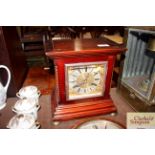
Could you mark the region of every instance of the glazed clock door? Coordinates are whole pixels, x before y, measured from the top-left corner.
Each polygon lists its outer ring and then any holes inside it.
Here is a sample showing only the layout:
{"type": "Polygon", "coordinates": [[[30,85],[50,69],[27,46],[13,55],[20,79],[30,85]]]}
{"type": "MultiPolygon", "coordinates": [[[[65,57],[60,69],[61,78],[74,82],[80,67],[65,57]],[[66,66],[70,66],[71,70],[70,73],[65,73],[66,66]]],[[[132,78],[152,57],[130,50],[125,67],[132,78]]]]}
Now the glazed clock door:
{"type": "Polygon", "coordinates": [[[90,98],[103,96],[104,94],[105,86],[105,82],[107,71],[107,61],[100,61],[98,62],[89,62],[81,63],[65,64],[65,70],[66,76],[65,74],[66,92],[66,98],[68,101],[72,100],[90,98]]]}
{"type": "Polygon", "coordinates": [[[59,104],[71,104],[76,102],[87,101],[92,99],[95,100],[105,99],[109,99],[109,93],[111,81],[112,73],[112,69],[114,62],[114,57],[108,56],[104,56],[100,57],[88,57],[87,59],[83,58],[69,59],[60,60],[56,60],[55,63],[57,67],[58,86],[59,90],[59,100],[60,100],[59,104]]]}

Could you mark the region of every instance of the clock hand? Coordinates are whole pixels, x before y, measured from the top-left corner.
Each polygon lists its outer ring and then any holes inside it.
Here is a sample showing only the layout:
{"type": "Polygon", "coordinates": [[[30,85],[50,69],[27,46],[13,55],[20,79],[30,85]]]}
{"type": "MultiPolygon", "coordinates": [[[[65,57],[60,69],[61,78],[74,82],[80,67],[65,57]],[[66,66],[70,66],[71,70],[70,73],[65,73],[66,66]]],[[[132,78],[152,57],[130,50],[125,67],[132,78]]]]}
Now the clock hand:
{"type": "Polygon", "coordinates": [[[92,84],[90,85],[97,86],[97,84],[95,83],[90,83],[92,84]]]}
{"type": "Polygon", "coordinates": [[[86,78],[84,80],[86,83],[89,76],[89,73],[86,75],[86,78]]]}
{"type": "Polygon", "coordinates": [[[79,85],[74,85],[73,88],[79,87],[79,85]]]}
{"type": "Polygon", "coordinates": [[[87,83],[87,80],[89,76],[89,72],[86,76],[82,75],[83,77],[83,79],[81,83],[78,83],[78,87],[79,86],[83,85],[87,83]]]}

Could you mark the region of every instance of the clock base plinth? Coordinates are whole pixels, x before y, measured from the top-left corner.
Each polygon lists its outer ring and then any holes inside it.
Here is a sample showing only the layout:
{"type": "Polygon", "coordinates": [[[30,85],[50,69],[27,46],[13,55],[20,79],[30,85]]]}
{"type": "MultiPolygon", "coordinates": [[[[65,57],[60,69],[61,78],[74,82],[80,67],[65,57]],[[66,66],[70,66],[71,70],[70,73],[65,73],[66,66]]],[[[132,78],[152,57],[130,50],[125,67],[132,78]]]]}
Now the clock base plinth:
{"type": "Polygon", "coordinates": [[[52,113],[53,121],[61,121],[70,120],[72,119],[85,117],[92,116],[100,115],[104,114],[113,113],[117,112],[116,108],[111,99],[107,99],[105,100],[103,99],[94,101],[93,99],[89,99],[91,100],[87,102],[80,102],[80,100],[75,102],[74,104],[61,104],[56,102],[56,95],[53,94],[52,97],[52,113]]]}

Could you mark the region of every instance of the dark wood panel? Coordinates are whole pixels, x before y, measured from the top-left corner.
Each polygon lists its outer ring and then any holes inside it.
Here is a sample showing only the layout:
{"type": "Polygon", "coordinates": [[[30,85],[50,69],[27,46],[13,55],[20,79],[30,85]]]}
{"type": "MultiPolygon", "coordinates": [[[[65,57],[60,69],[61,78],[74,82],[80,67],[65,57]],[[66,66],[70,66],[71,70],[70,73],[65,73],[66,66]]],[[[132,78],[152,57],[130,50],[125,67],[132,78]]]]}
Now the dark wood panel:
{"type": "MultiPolygon", "coordinates": [[[[15,96],[16,92],[19,90],[22,85],[23,82],[28,68],[27,67],[27,66],[24,54],[22,50],[19,37],[17,32],[16,27],[0,27],[0,56],[1,54],[0,60],[0,64],[6,65],[10,70],[11,74],[11,82],[8,89],[8,96],[15,96]]],[[[6,78],[6,77],[2,78],[2,80],[5,84],[6,78]]]]}

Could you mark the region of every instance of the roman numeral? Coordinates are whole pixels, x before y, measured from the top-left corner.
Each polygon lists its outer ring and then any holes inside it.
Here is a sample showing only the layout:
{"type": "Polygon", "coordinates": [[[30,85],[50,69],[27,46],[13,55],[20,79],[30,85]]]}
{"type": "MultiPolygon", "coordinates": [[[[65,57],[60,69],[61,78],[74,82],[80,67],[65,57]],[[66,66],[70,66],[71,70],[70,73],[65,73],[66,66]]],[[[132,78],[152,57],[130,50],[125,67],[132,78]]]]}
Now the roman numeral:
{"type": "Polygon", "coordinates": [[[73,88],[75,88],[79,87],[79,85],[74,85],[73,88]]]}
{"type": "Polygon", "coordinates": [[[99,72],[94,72],[94,76],[96,76],[98,73],[99,72]]]}
{"type": "Polygon", "coordinates": [[[77,77],[77,75],[72,74],[73,77],[77,77]]]}
{"type": "Polygon", "coordinates": [[[77,91],[80,92],[81,87],[80,89],[79,87],[77,91]]]}
{"type": "Polygon", "coordinates": [[[99,78],[95,78],[95,81],[101,80],[99,78]]]}
{"type": "Polygon", "coordinates": [[[97,86],[97,84],[95,83],[91,83],[91,85],[97,86]]]}
{"type": "Polygon", "coordinates": [[[77,81],[68,81],[71,83],[75,83],[77,81]]]}
{"type": "Polygon", "coordinates": [[[81,75],[81,70],[79,69],[78,70],[78,71],[81,75]]]}
{"type": "Polygon", "coordinates": [[[90,91],[92,91],[92,88],[90,86],[90,91]]]}

